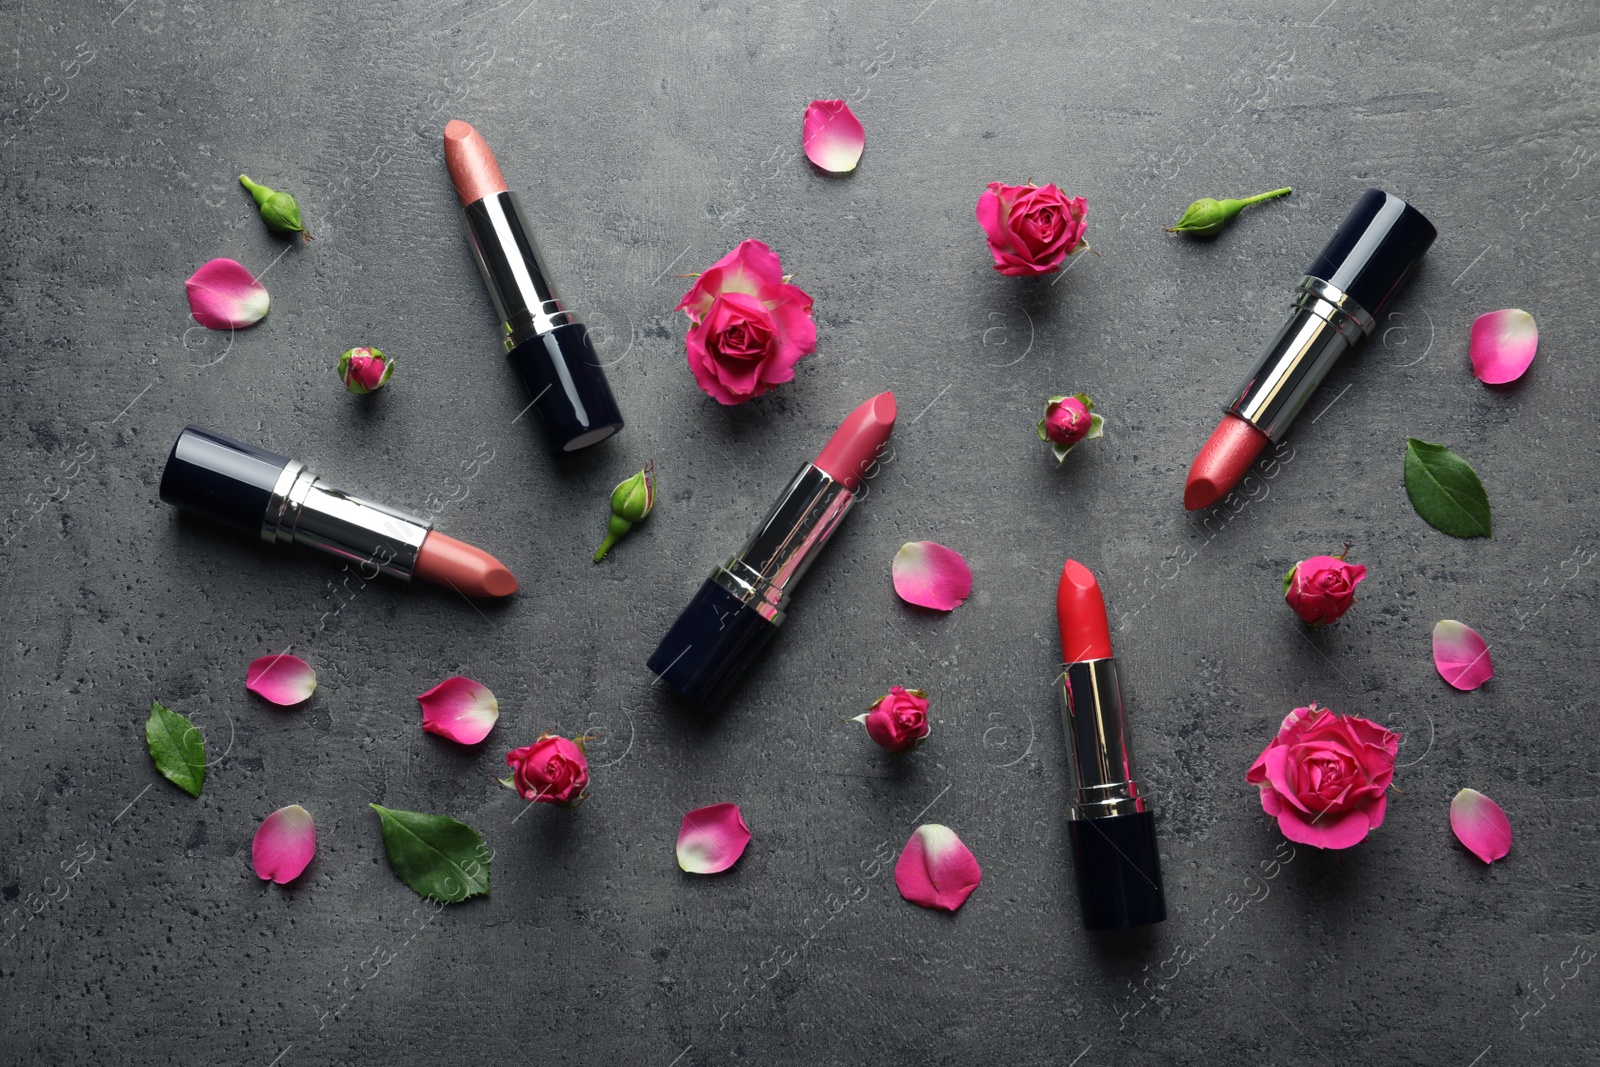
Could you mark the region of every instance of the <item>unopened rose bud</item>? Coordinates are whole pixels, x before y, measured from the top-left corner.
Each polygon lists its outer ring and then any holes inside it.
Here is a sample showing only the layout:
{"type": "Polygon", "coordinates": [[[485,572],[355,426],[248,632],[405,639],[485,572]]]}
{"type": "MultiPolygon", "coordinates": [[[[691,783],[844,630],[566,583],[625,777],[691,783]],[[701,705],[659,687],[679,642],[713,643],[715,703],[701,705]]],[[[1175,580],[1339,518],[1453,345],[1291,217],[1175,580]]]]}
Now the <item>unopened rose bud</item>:
{"type": "Polygon", "coordinates": [[[1211,198],[1202,198],[1191,204],[1177,224],[1165,231],[1193,234],[1197,236],[1212,236],[1221,232],[1225,225],[1245,207],[1259,202],[1288,194],[1292,191],[1289,186],[1246,198],[1218,200],[1211,198]]]}
{"type": "Polygon", "coordinates": [[[928,702],[926,693],[918,689],[909,690],[897,685],[870,707],[868,711],[849,720],[863,724],[872,740],[890,753],[901,753],[914,749],[929,735],[931,728],[927,715],[928,702]]]}
{"type": "Polygon", "coordinates": [[[644,469],[615,487],[611,496],[612,515],[609,521],[608,533],[592,558],[597,563],[603,559],[615,542],[631,530],[632,526],[649,515],[654,506],[654,481],[655,475],[653,462],[649,462],[644,469]]]}
{"type": "Polygon", "coordinates": [[[261,216],[270,228],[283,232],[300,233],[307,241],[313,236],[304,228],[297,202],[290,194],[280,192],[254,182],[245,175],[239,175],[239,182],[249,190],[256,202],[261,216]]]}
{"type": "Polygon", "coordinates": [[[1334,622],[1343,615],[1354,602],[1356,586],[1366,578],[1366,567],[1348,563],[1345,559],[1347,547],[1339,556],[1315,556],[1296,564],[1286,575],[1284,581],[1284,595],[1287,603],[1303,621],[1312,626],[1322,626],[1334,622]]]}
{"type": "Polygon", "coordinates": [[[1092,412],[1094,404],[1086,394],[1075,394],[1070,396],[1058,396],[1049,399],[1044,417],[1035,425],[1040,440],[1051,444],[1058,466],[1073,448],[1083,440],[1099,438],[1103,435],[1104,419],[1092,412]]]}
{"type": "Polygon", "coordinates": [[[375,348],[358,347],[347,351],[341,355],[338,365],[338,373],[348,392],[359,395],[369,393],[386,384],[392,375],[395,363],[375,348]]]}

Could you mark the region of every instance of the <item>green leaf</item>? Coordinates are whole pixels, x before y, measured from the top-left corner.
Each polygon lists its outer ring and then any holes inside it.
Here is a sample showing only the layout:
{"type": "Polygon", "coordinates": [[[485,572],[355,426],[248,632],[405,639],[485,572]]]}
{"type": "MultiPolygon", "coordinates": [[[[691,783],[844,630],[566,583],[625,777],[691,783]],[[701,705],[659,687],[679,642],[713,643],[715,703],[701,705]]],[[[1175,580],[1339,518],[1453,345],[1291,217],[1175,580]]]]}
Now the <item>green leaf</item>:
{"type": "Polygon", "coordinates": [[[157,768],[167,779],[192,796],[199,797],[204,783],[206,770],[206,757],[203,737],[188,718],[153,701],[145,729],[148,750],[157,768]]]}
{"type": "Polygon", "coordinates": [[[1489,500],[1479,477],[1466,461],[1446,447],[1411,438],[1408,442],[1404,465],[1405,487],[1414,508],[1423,519],[1440,531],[1460,538],[1491,537],[1491,516],[1489,500]]]}
{"type": "Polygon", "coordinates": [[[489,853],[481,835],[465,824],[447,816],[388,809],[376,804],[369,804],[380,816],[384,841],[391,867],[408,886],[423,897],[445,903],[452,903],[489,893],[489,853]]]}

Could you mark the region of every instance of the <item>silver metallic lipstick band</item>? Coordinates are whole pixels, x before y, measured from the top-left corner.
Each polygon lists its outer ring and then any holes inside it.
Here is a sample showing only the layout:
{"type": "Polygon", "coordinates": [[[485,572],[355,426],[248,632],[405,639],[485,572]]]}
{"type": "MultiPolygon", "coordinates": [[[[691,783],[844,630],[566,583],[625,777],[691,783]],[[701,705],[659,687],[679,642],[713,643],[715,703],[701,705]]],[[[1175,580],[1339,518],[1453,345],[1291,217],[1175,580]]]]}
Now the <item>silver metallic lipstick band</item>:
{"type": "Polygon", "coordinates": [[[322,483],[300,461],[290,461],[279,475],[263,518],[261,537],[266,541],[309,545],[359,565],[377,565],[379,572],[410,581],[422,543],[432,525],[405,513],[348,494],[322,483]]]}
{"type": "Polygon", "coordinates": [[[855,501],[852,491],[809,462],[804,465],[745,547],[711,575],[714,581],[773,624],[781,624],[792,589],[812,563],[855,501]]]}
{"type": "Polygon", "coordinates": [[[1277,443],[1340,356],[1372,331],[1375,324],[1371,315],[1343,291],[1321,279],[1307,275],[1299,286],[1290,317],[1224,410],[1245,419],[1277,443]]]}
{"type": "Polygon", "coordinates": [[[1069,813],[1071,819],[1088,819],[1145,812],[1147,806],[1134,780],[1131,755],[1127,741],[1119,672],[1114,657],[1066,664],[1064,668],[1062,690],[1063,727],[1070,744],[1076,787],[1069,813]]]}
{"type": "Polygon", "coordinates": [[[505,345],[508,352],[531,338],[544,335],[558,327],[579,321],[562,306],[516,194],[508,191],[485,197],[463,208],[463,219],[476,262],[506,332],[505,345]]]}

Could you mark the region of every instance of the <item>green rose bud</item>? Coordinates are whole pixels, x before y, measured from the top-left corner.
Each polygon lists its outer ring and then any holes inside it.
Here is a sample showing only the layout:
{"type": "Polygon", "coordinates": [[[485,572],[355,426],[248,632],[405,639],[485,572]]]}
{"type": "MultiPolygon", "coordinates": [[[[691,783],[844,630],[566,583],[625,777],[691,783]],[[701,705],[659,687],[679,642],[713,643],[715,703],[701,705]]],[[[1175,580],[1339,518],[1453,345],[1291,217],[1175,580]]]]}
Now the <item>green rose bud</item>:
{"type": "Polygon", "coordinates": [[[655,471],[652,460],[643,470],[616,486],[611,496],[612,516],[609,521],[608,532],[593,557],[594,562],[600,562],[617,540],[630,531],[633,525],[647,517],[653,508],[655,471]]]}
{"type": "Polygon", "coordinates": [[[1292,191],[1290,187],[1285,187],[1243,199],[1218,200],[1210,198],[1202,198],[1192,203],[1175,227],[1167,228],[1166,232],[1190,233],[1199,236],[1212,236],[1221,232],[1225,224],[1235,216],[1245,207],[1259,202],[1288,194],[1292,191]]]}
{"type": "Polygon", "coordinates": [[[243,174],[238,179],[251,193],[257,204],[262,218],[269,227],[277,231],[299,233],[308,241],[313,236],[303,227],[299,206],[292,196],[256,183],[243,174]]]}

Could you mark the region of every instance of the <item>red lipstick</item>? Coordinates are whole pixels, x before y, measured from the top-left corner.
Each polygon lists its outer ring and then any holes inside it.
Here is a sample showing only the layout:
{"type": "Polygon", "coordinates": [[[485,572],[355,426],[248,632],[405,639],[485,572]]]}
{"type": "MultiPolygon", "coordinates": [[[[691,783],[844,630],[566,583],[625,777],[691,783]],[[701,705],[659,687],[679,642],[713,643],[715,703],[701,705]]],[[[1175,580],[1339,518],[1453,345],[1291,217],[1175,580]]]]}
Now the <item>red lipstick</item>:
{"type": "Polygon", "coordinates": [[[554,452],[573,452],[605,440],[623,428],[623,420],[584,324],[560,299],[533,236],[533,228],[517,194],[511,192],[495,156],[484,137],[471,125],[458,119],[449,121],[443,134],[445,162],[462,207],[463,222],[477,264],[501,324],[509,362],[524,385],[537,422],[554,452]]]}
{"type": "Polygon", "coordinates": [[[426,521],[338,490],[315,477],[302,463],[191,425],[182,431],[167,459],[159,490],[162,501],[265,540],[306,545],[357,565],[366,579],[383,572],[406,581],[416,577],[477,597],[504,597],[516,591],[518,583],[507,568],[487,552],[437,532],[426,521]]]}
{"type": "Polygon", "coordinates": [[[1153,816],[1135,782],[1124,711],[1120,673],[1112,654],[1107,613],[1101,591],[1091,571],[1071,558],[1063,568],[1056,596],[1064,660],[1061,695],[1064,727],[1069,742],[1074,773],[1074,798],[1069,811],[1069,834],[1076,872],[1083,923],[1090,930],[1118,929],[1164,921],[1166,914],[1153,816]]]}
{"type": "Polygon", "coordinates": [[[1437,235],[1434,227],[1420,212],[1399,198],[1378,189],[1368,189],[1317,257],[1296,291],[1289,318],[1235,394],[1222,419],[1194,461],[1185,486],[1184,503],[1189,511],[1209,507],[1227,495],[1240,481],[1267,443],[1278,443],[1340,356],[1371,333],[1377,320],[1421,260],[1437,235]]]}
{"type": "Polygon", "coordinates": [[[791,594],[857,499],[856,492],[892,432],[897,410],[893,393],[884,392],[859,405],[843,422],[813,462],[804,464],[743,548],[712,573],[657,646],[647,665],[657,677],[706,710],[713,710],[725,700],[784,620],[791,594]]]}

